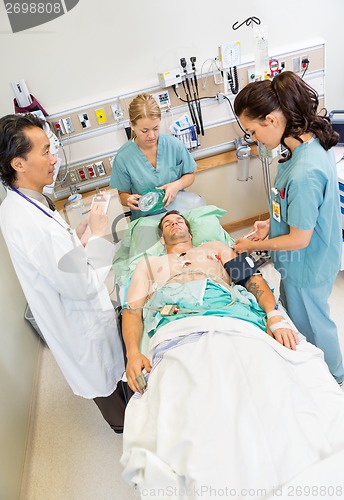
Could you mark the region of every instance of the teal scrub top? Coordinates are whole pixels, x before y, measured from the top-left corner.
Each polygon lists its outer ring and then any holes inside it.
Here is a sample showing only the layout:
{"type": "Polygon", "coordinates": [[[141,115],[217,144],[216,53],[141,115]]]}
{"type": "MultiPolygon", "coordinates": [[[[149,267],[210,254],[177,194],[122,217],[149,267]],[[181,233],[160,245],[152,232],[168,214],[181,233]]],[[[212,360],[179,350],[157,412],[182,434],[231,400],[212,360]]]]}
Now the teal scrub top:
{"type": "Polygon", "coordinates": [[[271,256],[276,268],[281,274],[281,279],[299,287],[309,287],[320,286],[333,281],[340,268],[341,248],[341,225],[339,195],[336,167],[334,155],[331,150],[327,151],[322,147],[317,139],[313,138],[309,141],[299,145],[293,153],[291,159],[284,163],[279,164],[275,184],[278,191],[277,195],[272,194],[272,200],[276,199],[281,208],[281,222],[277,222],[272,215],[272,210],[270,206],[270,238],[275,237],[289,233],[290,226],[305,230],[314,230],[309,246],[301,250],[271,252],[271,256]]]}
{"type": "MultiPolygon", "coordinates": [[[[133,140],[129,141],[120,148],[112,163],[112,171],[110,185],[112,188],[116,188],[120,191],[136,194],[142,194],[148,190],[177,180],[184,175],[195,171],[196,165],[194,160],[185,146],[181,141],[170,135],[160,134],[158,140],[158,146],[156,168],[153,167],[146,157],[133,140]]],[[[132,219],[137,219],[148,214],[140,211],[132,211],[132,219]]]]}

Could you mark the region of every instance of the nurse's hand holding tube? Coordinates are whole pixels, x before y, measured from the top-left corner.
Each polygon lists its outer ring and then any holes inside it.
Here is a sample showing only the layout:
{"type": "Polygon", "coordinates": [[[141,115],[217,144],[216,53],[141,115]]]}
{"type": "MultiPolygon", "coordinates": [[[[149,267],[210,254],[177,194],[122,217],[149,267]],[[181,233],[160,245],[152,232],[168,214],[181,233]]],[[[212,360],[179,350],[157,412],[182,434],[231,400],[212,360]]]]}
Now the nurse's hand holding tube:
{"type": "Polygon", "coordinates": [[[250,253],[257,249],[255,247],[255,242],[247,238],[241,238],[237,240],[236,240],[233,248],[236,253],[240,254],[246,252],[250,253]]]}
{"type": "Polygon", "coordinates": [[[263,240],[268,236],[269,232],[270,223],[270,219],[268,219],[264,221],[257,221],[254,223],[253,230],[256,232],[251,236],[248,238],[254,241],[263,240]]]}
{"type": "Polygon", "coordinates": [[[257,221],[255,222],[252,230],[245,236],[235,241],[234,250],[239,254],[245,252],[249,253],[258,250],[254,242],[259,241],[265,240],[269,233],[270,220],[268,219],[264,221],[257,221]]]}

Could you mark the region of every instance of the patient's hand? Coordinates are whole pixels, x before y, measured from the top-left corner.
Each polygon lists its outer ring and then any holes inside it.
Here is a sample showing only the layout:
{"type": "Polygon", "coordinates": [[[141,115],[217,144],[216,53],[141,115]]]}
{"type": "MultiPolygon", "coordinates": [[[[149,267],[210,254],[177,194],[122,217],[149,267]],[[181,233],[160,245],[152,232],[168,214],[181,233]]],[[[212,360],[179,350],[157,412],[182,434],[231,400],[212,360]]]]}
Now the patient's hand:
{"type": "Polygon", "coordinates": [[[296,345],[299,343],[297,333],[296,331],[289,328],[287,322],[285,322],[286,327],[277,329],[272,333],[269,327],[285,319],[281,316],[274,316],[270,318],[268,318],[267,333],[281,344],[290,349],[296,350],[296,345]]]}
{"type": "Polygon", "coordinates": [[[147,372],[151,372],[151,366],[150,362],[147,357],[139,352],[133,355],[128,355],[126,370],[127,379],[129,387],[135,392],[137,390],[143,394],[143,389],[141,389],[136,379],[137,376],[141,374],[141,373],[144,368],[147,372]]]}

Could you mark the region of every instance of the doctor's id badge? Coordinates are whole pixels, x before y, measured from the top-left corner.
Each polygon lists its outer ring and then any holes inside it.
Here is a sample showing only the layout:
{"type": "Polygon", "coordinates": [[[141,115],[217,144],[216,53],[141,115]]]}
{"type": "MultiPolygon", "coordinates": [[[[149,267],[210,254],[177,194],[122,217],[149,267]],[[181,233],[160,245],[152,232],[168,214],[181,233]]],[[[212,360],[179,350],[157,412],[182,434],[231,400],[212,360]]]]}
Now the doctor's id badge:
{"type": "Polygon", "coordinates": [[[272,213],[274,220],[278,221],[276,222],[281,222],[281,209],[280,204],[278,201],[274,200],[272,202],[272,213]]]}

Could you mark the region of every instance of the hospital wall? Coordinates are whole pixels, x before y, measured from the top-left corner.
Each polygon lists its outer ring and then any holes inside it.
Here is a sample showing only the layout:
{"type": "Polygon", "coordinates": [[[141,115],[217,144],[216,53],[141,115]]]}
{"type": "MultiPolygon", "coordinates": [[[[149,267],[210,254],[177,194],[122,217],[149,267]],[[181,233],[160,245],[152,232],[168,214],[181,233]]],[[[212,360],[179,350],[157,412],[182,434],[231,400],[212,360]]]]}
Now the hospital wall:
{"type": "Polygon", "coordinates": [[[79,0],[78,5],[67,14],[49,23],[27,31],[11,34],[3,2],[0,6],[0,50],[2,64],[0,115],[11,112],[13,96],[9,84],[13,80],[24,78],[32,92],[51,114],[116,95],[137,91],[157,84],[157,72],[173,68],[178,64],[180,57],[196,56],[198,71],[203,61],[217,55],[217,47],[228,40],[240,40],[242,58],[253,54],[253,40],[251,27],[243,26],[237,31],[232,30],[233,23],[242,21],[251,16],[258,16],[267,27],[270,53],[283,44],[301,44],[305,40],[321,36],[327,43],[326,65],[328,78],[327,97],[329,108],[344,108],[344,68],[340,61],[340,53],[344,36],[342,26],[344,7],[342,0],[332,0],[326,5],[320,0],[289,0],[287,4],[268,0],[260,2],[249,0],[237,3],[220,0],[215,2],[182,0],[171,2],[160,0],[122,2],[85,0],[79,0]]]}
{"type": "Polygon", "coordinates": [[[18,500],[21,486],[21,480],[24,464],[29,425],[29,418],[33,402],[34,386],[38,366],[39,352],[39,339],[28,322],[24,319],[25,299],[11,263],[3,237],[0,232],[1,277],[0,284],[0,311],[1,316],[0,339],[1,346],[0,353],[0,392],[1,396],[0,413],[0,500],[18,500]]]}
{"type": "MultiPolygon", "coordinates": [[[[9,82],[24,78],[30,91],[51,115],[119,95],[133,93],[157,85],[157,72],[174,68],[182,57],[196,56],[198,70],[206,59],[216,57],[219,44],[232,40],[240,40],[243,59],[253,60],[253,41],[251,28],[243,25],[236,33],[232,29],[233,22],[242,21],[251,16],[258,16],[268,29],[270,55],[274,55],[280,46],[301,47],[304,41],[322,36],[326,43],[326,107],[330,109],[344,109],[344,67],[339,56],[344,39],[342,25],[344,6],[343,0],[332,0],[327,5],[321,0],[289,0],[288,4],[267,0],[261,1],[249,0],[235,4],[224,0],[214,2],[182,0],[171,2],[164,0],[117,2],[110,0],[80,0],[77,6],[65,15],[49,23],[21,33],[12,34],[3,2],[0,3],[0,59],[2,68],[0,82],[0,116],[13,112],[13,97],[9,82]]],[[[13,270],[3,240],[0,235],[1,274],[0,297],[1,337],[0,361],[1,371],[1,392],[6,403],[1,405],[0,418],[1,443],[6,443],[0,449],[1,488],[6,494],[6,500],[18,500],[30,413],[30,405],[38,358],[39,339],[24,320],[25,300],[13,270]]],[[[260,163],[255,159],[251,164],[251,173],[255,181],[237,182],[235,164],[216,168],[197,174],[194,189],[204,195],[209,203],[227,206],[230,198],[230,219],[234,220],[244,215],[265,211],[266,201],[260,163]]]]}
{"type": "MultiPolygon", "coordinates": [[[[0,80],[0,90],[3,97],[0,103],[0,115],[13,111],[13,95],[8,82],[24,78],[30,89],[51,116],[115,97],[132,94],[158,86],[157,72],[175,67],[182,56],[188,58],[192,55],[197,56],[197,68],[199,73],[203,63],[217,55],[219,44],[229,40],[240,40],[242,61],[254,60],[252,28],[245,25],[233,32],[232,25],[237,21],[242,22],[249,16],[258,16],[267,27],[270,56],[278,54],[281,47],[292,49],[305,47],[305,41],[321,36],[326,42],[325,68],[326,72],[326,106],[330,109],[344,107],[344,98],[342,90],[344,82],[344,70],[338,62],[338,48],[343,37],[339,19],[344,7],[340,0],[332,0],[330,9],[324,10],[322,2],[307,0],[301,3],[291,0],[285,10],[269,0],[260,3],[249,1],[237,6],[223,0],[218,0],[214,7],[203,1],[197,2],[197,17],[195,4],[178,0],[172,4],[164,1],[152,0],[147,4],[134,0],[127,7],[108,0],[104,0],[97,6],[89,0],[80,0],[77,6],[67,14],[45,25],[14,35],[9,32],[9,25],[4,16],[0,18],[0,34],[4,42],[1,46],[3,64],[6,69],[6,77],[0,80]]],[[[228,202],[222,207],[229,211],[224,220],[225,224],[232,220],[233,206],[227,201],[237,194],[245,198],[245,206],[252,215],[259,212],[259,206],[266,201],[265,193],[259,189],[256,177],[259,167],[252,167],[253,182],[227,184],[227,192],[220,198],[228,202]],[[254,196],[246,196],[254,189],[254,196]]],[[[82,153],[89,157],[98,153],[99,143],[107,153],[112,146],[115,151],[126,139],[124,129],[109,144],[110,133],[98,138],[97,148],[93,148],[95,137],[85,138],[77,148],[75,144],[67,143],[66,152],[72,163],[79,160],[82,153]]],[[[214,186],[212,171],[197,175],[197,182],[194,186],[206,200],[216,198],[216,191],[209,191],[209,181],[214,186]]],[[[222,167],[224,177],[234,177],[236,165],[222,167]]],[[[206,131],[206,138],[200,137],[202,146],[210,131],[206,131]]],[[[207,70],[210,64],[204,64],[203,70],[207,70]]],[[[221,105],[224,109],[229,107],[226,103],[221,105]]],[[[242,134],[237,126],[237,135],[242,134]]]]}

